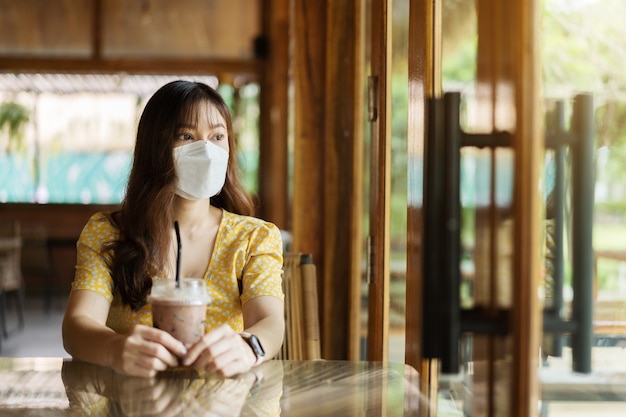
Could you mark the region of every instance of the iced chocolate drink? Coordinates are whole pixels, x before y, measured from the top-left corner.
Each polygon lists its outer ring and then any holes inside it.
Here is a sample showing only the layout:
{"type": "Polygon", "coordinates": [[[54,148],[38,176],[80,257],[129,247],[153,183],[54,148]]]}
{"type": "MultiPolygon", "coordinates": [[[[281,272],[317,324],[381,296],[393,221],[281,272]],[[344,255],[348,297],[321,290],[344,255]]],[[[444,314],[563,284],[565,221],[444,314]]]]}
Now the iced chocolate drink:
{"type": "Polygon", "coordinates": [[[153,326],[169,333],[187,346],[194,344],[202,338],[205,330],[206,306],[210,299],[207,294],[203,279],[181,279],[180,287],[176,289],[174,280],[155,280],[149,299],[152,308],[153,326]]]}

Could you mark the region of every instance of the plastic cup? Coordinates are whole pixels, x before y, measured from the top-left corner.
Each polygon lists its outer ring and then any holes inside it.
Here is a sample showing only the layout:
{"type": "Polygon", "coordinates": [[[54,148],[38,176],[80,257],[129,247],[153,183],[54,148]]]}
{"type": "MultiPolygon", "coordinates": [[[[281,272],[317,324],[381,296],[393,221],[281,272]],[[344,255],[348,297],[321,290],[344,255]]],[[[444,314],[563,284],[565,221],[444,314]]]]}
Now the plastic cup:
{"type": "Polygon", "coordinates": [[[166,331],[187,346],[193,345],[203,337],[205,331],[206,307],[210,300],[204,280],[192,278],[181,279],[180,287],[175,287],[175,281],[171,279],[163,279],[155,280],[148,300],[152,309],[153,327],[166,331]]]}

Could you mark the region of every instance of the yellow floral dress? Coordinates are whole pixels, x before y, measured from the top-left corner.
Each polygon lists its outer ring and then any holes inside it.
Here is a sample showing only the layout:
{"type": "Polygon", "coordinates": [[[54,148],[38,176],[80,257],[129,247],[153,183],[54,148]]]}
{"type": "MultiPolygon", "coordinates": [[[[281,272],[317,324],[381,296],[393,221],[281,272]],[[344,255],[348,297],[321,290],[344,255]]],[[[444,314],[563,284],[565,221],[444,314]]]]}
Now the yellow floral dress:
{"type": "MultiPolygon", "coordinates": [[[[279,230],[275,225],[256,218],[237,215],[224,210],[210,262],[204,275],[212,300],[207,307],[205,330],[209,331],[227,322],[235,331],[243,331],[242,305],[252,298],[268,295],[284,300],[284,296],[281,285],[282,277],[282,238],[279,230]],[[239,292],[238,279],[243,285],[241,296],[239,292]]],[[[150,304],[146,305],[137,311],[132,311],[128,305],[122,304],[120,296],[115,290],[109,269],[101,248],[108,242],[118,237],[118,231],[102,212],[93,215],[85,226],[77,243],[77,261],[75,278],[72,284],[72,291],[84,290],[93,291],[105,297],[111,304],[107,322],[107,326],[119,333],[128,333],[135,324],[153,325],[150,304]]]]}

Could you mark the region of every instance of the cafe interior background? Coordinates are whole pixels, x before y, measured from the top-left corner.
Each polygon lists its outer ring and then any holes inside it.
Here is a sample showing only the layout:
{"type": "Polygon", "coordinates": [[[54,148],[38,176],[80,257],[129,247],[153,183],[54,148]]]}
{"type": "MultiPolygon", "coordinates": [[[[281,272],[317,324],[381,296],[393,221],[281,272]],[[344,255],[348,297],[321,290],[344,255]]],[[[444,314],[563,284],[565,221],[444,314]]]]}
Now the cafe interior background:
{"type": "MultiPolygon", "coordinates": [[[[179,78],[199,80],[216,87],[226,98],[233,112],[246,187],[256,196],[259,216],[277,224],[286,234],[289,251],[312,254],[317,273],[321,358],[404,362],[416,368],[427,382],[438,385],[452,379],[493,382],[494,372],[505,379],[503,402],[518,415],[534,415],[541,371],[548,367],[586,374],[601,371],[626,371],[626,192],[622,179],[626,154],[626,29],[620,20],[626,15],[626,5],[620,0],[435,0],[302,1],[286,0],[170,1],[162,0],[0,0],[0,221],[18,221],[24,233],[36,231],[45,239],[48,257],[22,262],[25,298],[65,297],[73,275],[76,239],[89,214],[119,204],[131,161],[135,127],[145,101],[162,83],[179,78]],[[560,258],[556,260],[548,242],[556,224],[546,212],[556,192],[560,193],[560,258]],[[462,137],[451,159],[440,158],[441,144],[455,135],[462,137]],[[547,323],[586,325],[588,332],[547,329],[547,323]],[[559,146],[548,140],[560,133],[567,137],[559,146]],[[586,136],[591,139],[584,146],[571,137],[586,136]]],[[[568,415],[569,397],[553,403],[550,415],[568,415]]],[[[6,314],[10,321],[15,307],[7,293],[6,314]]],[[[598,405],[577,402],[578,411],[598,405]]]]}

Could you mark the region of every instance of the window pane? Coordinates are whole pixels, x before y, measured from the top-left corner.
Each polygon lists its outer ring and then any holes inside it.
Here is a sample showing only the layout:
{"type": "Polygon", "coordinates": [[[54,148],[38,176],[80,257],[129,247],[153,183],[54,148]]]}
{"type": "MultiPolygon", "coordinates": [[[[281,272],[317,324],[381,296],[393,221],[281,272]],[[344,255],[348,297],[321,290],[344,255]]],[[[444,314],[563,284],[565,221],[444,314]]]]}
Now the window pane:
{"type": "Polygon", "coordinates": [[[118,204],[123,197],[132,159],[137,123],[147,99],[162,85],[174,79],[188,79],[204,82],[218,89],[229,105],[233,114],[235,136],[238,141],[238,156],[244,172],[244,186],[252,193],[257,191],[259,91],[258,84],[245,84],[237,88],[227,84],[219,84],[217,77],[176,75],[162,76],[120,75],[14,74],[0,74],[0,202],[74,203],[91,204],[118,204]]]}

